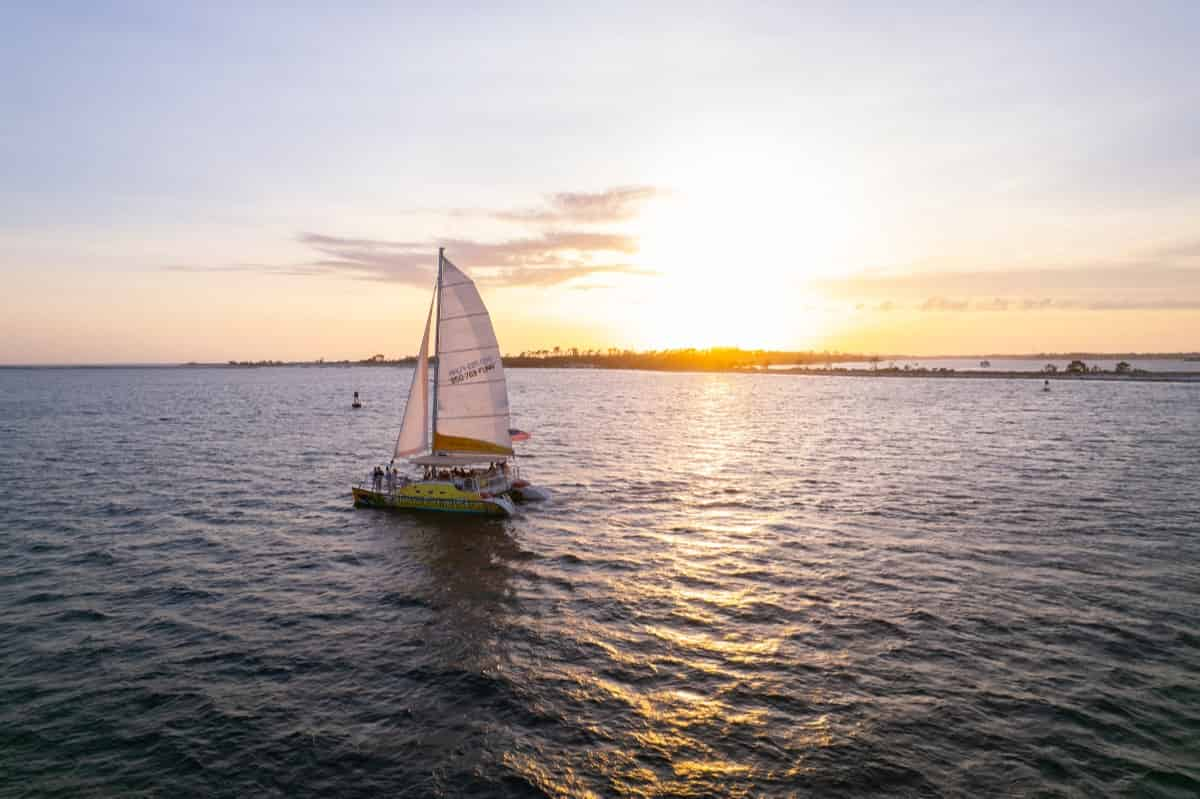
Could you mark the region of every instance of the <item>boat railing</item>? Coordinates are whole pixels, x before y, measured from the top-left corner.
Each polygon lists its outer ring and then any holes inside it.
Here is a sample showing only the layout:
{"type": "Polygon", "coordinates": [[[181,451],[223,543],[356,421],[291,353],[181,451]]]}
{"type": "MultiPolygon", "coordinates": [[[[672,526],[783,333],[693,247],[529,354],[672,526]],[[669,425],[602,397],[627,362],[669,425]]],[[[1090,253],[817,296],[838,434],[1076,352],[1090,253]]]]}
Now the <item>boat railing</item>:
{"type": "Polygon", "coordinates": [[[504,493],[511,488],[512,482],[519,478],[519,472],[514,465],[507,468],[477,472],[473,476],[446,474],[437,474],[414,477],[398,474],[390,479],[386,474],[376,482],[375,476],[369,472],[365,478],[355,482],[354,487],[362,490],[380,493],[393,494],[413,482],[440,482],[454,486],[460,490],[468,490],[496,494],[504,493]]]}
{"type": "Polygon", "coordinates": [[[400,489],[413,482],[413,478],[398,474],[390,478],[386,475],[379,478],[377,483],[375,476],[369,474],[366,478],[359,481],[354,486],[359,489],[379,493],[394,494],[400,489]]]}

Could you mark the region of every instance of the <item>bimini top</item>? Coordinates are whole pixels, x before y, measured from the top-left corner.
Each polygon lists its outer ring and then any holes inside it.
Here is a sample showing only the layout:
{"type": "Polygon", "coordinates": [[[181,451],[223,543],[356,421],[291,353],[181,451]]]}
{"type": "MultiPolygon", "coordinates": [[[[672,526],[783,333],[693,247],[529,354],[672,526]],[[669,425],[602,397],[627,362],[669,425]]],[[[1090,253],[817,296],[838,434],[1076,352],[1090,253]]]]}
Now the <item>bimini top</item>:
{"type": "Polygon", "coordinates": [[[452,466],[462,466],[481,463],[503,462],[507,456],[499,455],[491,455],[484,453],[460,453],[462,454],[429,455],[407,458],[408,462],[418,465],[447,467],[452,466]]]}

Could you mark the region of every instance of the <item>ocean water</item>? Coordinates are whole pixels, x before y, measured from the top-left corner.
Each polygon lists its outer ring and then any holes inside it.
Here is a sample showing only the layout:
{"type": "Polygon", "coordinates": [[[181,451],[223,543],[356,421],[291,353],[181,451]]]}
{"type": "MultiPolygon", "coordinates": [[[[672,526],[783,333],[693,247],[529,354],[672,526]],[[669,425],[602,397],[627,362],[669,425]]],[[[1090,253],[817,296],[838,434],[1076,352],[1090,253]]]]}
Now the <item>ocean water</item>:
{"type": "Polygon", "coordinates": [[[522,448],[521,469],[553,497],[505,521],[354,510],[348,488],[390,450],[410,372],[389,368],[0,370],[0,795],[10,796],[904,796],[1198,796],[1200,785],[1200,385],[1081,382],[980,381],[537,370],[509,372],[515,425],[535,434],[522,448]],[[360,390],[367,407],[350,412],[351,391],[360,390]]]}

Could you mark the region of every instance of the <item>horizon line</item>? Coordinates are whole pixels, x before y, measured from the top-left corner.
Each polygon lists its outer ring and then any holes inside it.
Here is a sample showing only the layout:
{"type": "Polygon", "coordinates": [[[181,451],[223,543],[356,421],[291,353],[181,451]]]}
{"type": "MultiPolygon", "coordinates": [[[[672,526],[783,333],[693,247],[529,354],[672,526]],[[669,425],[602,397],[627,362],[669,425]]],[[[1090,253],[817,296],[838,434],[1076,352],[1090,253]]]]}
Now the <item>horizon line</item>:
{"type": "MultiPolygon", "coordinates": [[[[501,359],[539,359],[603,358],[689,352],[737,352],[749,354],[777,355],[839,356],[841,360],[914,360],[991,359],[1028,360],[1048,358],[1152,358],[1168,360],[1200,357],[1200,350],[1185,351],[1088,351],[1084,350],[1028,353],[977,353],[918,355],[903,353],[883,353],[828,350],[747,349],[735,347],[684,348],[638,350],[623,349],[615,355],[610,355],[603,349],[573,354],[568,351],[543,356],[518,353],[503,354],[501,359]]],[[[0,369],[139,368],[272,366],[318,365],[343,366],[367,365],[371,358],[287,360],[264,358],[256,360],[161,361],[33,362],[0,363],[0,369]]],[[[392,363],[417,359],[415,354],[382,359],[379,363],[392,363]]],[[[548,350],[526,350],[522,352],[552,352],[548,350]]]]}

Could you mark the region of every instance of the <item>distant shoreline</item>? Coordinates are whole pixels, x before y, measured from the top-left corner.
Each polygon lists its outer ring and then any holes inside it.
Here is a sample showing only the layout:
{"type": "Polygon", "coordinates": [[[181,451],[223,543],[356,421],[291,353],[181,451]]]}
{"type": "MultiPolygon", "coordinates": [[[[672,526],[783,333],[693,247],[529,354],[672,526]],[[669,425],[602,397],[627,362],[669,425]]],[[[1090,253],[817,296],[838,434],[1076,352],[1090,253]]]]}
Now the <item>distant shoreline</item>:
{"type": "MultiPolygon", "coordinates": [[[[567,371],[626,371],[705,374],[754,374],[817,377],[948,379],[1013,379],[1067,381],[1141,382],[1166,382],[1187,383],[1200,382],[1200,371],[1154,371],[1138,370],[1127,373],[1109,371],[1080,373],[981,369],[917,368],[832,368],[816,366],[798,366],[794,368],[731,367],[711,368],[657,368],[646,366],[604,366],[512,363],[505,362],[506,369],[553,369],[567,371]]],[[[398,366],[413,366],[416,358],[397,361],[369,363],[346,363],[278,362],[254,364],[204,363],[165,364],[0,365],[0,370],[169,369],[239,369],[286,368],[336,368],[398,366]]],[[[1192,360],[1183,358],[1160,358],[1155,360],[1192,360]]],[[[1116,356],[1095,356],[1110,360],[1116,356]]]]}
{"type": "Polygon", "coordinates": [[[1078,374],[1060,372],[1052,373],[1037,371],[949,370],[918,369],[914,370],[822,369],[797,368],[782,370],[737,370],[766,374],[798,375],[820,377],[838,376],[876,378],[907,378],[930,379],[946,378],[977,379],[1019,379],[1065,381],[1165,382],[1200,382],[1200,371],[1158,372],[1143,371],[1126,374],[1111,372],[1084,373],[1078,374]]]}
{"type": "MultiPolygon", "coordinates": [[[[1136,372],[1138,361],[1196,362],[1196,371],[1170,372],[1177,375],[1200,375],[1200,352],[1132,352],[1114,353],[1092,352],[1059,352],[1055,353],[915,356],[902,354],[874,355],[838,352],[741,350],[716,348],[708,350],[676,350],[640,352],[611,350],[607,353],[570,351],[552,354],[544,350],[534,354],[502,355],[505,368],[571,368],[650,371],[697,371],[706,372],[767,371],[788,374],[797,372],[830,374],[893,373],[949,376],[944,372],[920,364],[941,361],[978,361],[982,364],[978,370],[971,366],[957,368],[951,373],[998,377],[1046,377],[1054,374],[1041,371],[991,369],[989,361],[1131,361],[1136,372]],[[833,365],[850,363],[874,364],[876,368],[850,369],[833,365]],[[909,362],[909,369],[898,368],[895,364],[909,362]]],[[[414,366],[417,356],[390,359],[377,355],[369,359],[292,361],[265,359],[254,361],[119,363],[0,364],[0,369],[105,369],[222,368],[245,369],[276,367],[305,368],[326,368],[414,366]]]]}

